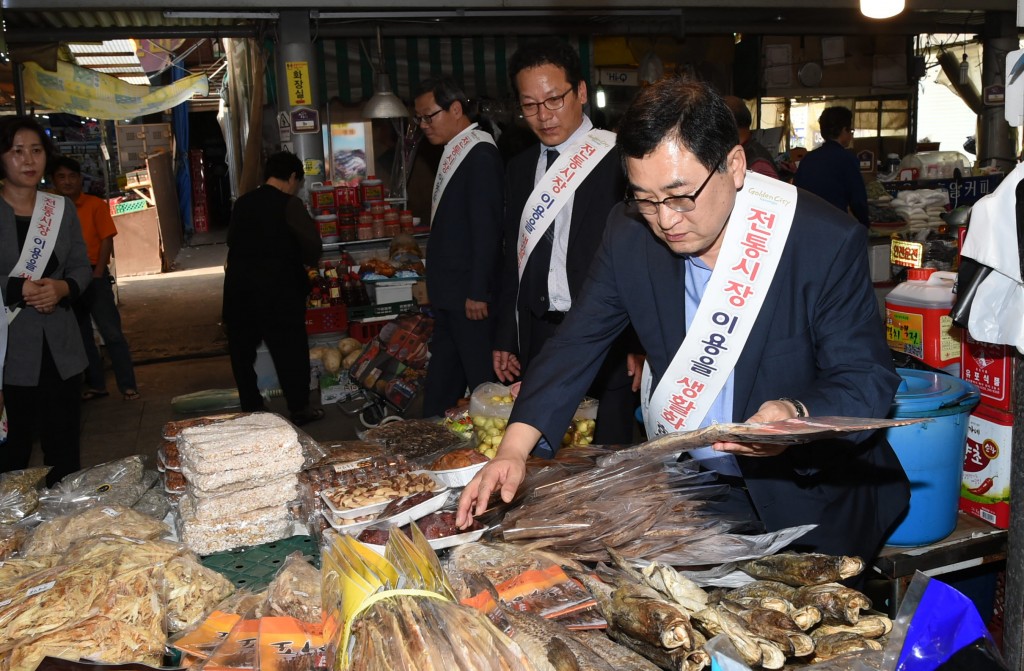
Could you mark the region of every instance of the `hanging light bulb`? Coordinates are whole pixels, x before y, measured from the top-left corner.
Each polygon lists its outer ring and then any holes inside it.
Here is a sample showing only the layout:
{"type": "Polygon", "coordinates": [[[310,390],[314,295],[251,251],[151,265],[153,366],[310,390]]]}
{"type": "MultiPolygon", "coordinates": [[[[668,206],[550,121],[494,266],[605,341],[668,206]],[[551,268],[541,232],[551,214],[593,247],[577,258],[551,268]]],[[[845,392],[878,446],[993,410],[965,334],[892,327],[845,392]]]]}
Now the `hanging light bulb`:
{"type": "Polygon", "coordinates": [[[959,74],[959,84],[964,85],[969,83],[970,79],[970,65],[968,61],[968,56],[965,51],[964,51],[960,65],[959,74]]]}
{"type": "Polygon", "coordinates": [[[596,106],[600,109],[605,108],[607,103],[605,90],[602,86],[598,86],[595,93],[596,101],[596,106]]]}
{"type": "Polygon", "coordinates": [[[890,18],[899,14],[905,9],[905,0],[860,0],[860,9],[862,14],[866,17],[876,19],[883,19],[890,18]]]}

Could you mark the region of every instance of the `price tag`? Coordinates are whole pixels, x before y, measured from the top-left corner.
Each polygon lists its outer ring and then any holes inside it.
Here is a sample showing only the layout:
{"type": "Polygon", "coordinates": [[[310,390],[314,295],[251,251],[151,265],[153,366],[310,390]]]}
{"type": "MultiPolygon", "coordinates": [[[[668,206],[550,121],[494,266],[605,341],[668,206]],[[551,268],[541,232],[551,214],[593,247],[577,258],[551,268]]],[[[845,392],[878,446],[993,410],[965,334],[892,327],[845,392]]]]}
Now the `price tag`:
{"type": "Polygon", "coordinates": [[[49,590],[53,588],[55,584],[55,581],[51,581],[46,583],[41,584],[29,589],[26,593],[26,596],[30,597],[44,592],[49,590]]]}
{"type": "Polygon", "coordinates": [[[100,511],[104,514],[112,518],[120,516],[120,512],[111,508],[104,508],[100,511]]]}

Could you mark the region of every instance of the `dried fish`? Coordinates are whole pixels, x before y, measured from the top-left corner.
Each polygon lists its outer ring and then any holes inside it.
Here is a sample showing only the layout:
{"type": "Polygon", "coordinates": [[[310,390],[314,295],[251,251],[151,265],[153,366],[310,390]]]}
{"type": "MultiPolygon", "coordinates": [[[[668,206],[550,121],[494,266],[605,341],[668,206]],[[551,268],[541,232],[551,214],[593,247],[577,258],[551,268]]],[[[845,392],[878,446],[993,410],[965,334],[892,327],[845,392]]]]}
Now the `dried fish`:
{"type": "Polygon", "coordinates": [[[682,575],[670,566],[657,562],[653,562],[642,570],[642,574],[646,583],[678,604],[689,611],[694,612],[701,610],[707,606],[708,600],[708,594],[696,583],[682,575]]]}
{"type": "Polygon", "coordinates": [[[847,632],[856,634],[865,638],[875,639],[888,634],[892,630],[893,624],[891,619],[882,615],[873,615],[860,618],[856,624],[848,625],[823,625],[812,631],[811,636],[816,640],[822,637],[836,633],[847,632]]]}
{"type": "Polygon", "coordinates": [[[760,664],[762,668],[771,670],[782,669],[786,662],[786,654],[774,642],[760,637],[754,637],[761,653],[761,660],[760,664]]]}
{"type": "Polygon", "coordinates": [[[812,638],[803,632],[786,613],[764,608],[746,608],[728,600],[723,600],[721,606],[738,615],[746,624],[752,634],[776,643],[786,656],[804,656],[813,652],[814,646],[812,638]]]}
{"type": "Polygon", "coordinates": [[[528,612],[509,610],[504,614],[513,628],[512,638],[521,644],[524,649],[540,670],[546,662],[553,671],[575,670],[584,671],[617,671],[602,656],[573,636],[570,632],[560,625],[528,612]]]}
{"type": "Polygon", "coordinates": [[[593,594],[599,608],[609,624],[609,628],[614,628],[638,639],[669,650],[677,648],[693,650],[695,641],[689,615],[682,608],[659,597],[655,591],[646,585],[623,583],[613,588],[591,575],[569,571],[570,575],[581,581],[593,594]]]}
{"type": "Polygon", "coordinates": [[[877,641],[868,639],[851,632],[839,632],[824,636],[816,640],[815,649],[815,655],[812,661],[817,662],[828,660],[845,653],[864,650],[883,650],[883,645],[877,641]]]}
{"type": "Polygon", "coordinates": [[[870,609],[871,605],[870,599],[860,592],[836,583],[828,583],[821,585],[799,587],[791,600],[796,607],[811,605],[819,608],[826,619],[831,618],[850,624],[856,624],[860,617],[860,610],[870,609]]]}
{"type": "Polygon", "coordinates": [[[796,589],[781,582],[764,580],[758,580],[729,591],[717,590],[712,593],[712,602],[716,602],[722,595],[727,594],[730,599],[736,599],[750,597],[758,598],[765,597],[776,597],[791,601],[796,593],[796,589]]]}
{"type": "Polygon", "coordinates": [[[839,581],[861,574],[865,565],[863,559],[856,557],[827,555],[818,553],[781,553],[738,563],[736,567],[755,578],[780,582],[793,586],[817,585],[839,581]]]}
{"type": "Polygon", "coordinates": [[[736,615],[721,607],[708,607],[694,614],[693,619],[704,632],[710,636],[726,634],[746,664],[750,666],[760,664],[762,659],[762,652],[752,633],[747,628],[745,622],[736,615]]]}
{"type": "MultiPolygon", "coordinates": [[[[698,666],[698,661],[708,656],[703,650],[688,651],[683,649],[667,650],[659,646],[635,639],[621,632],[609,630],[608,635],[617,643],[649,660],[662,669],[673,671],[698,671],[705,666],[698,666]]],[[[710,658],[708,657],[706,666],[710,664],[710,658]]]]}
{"type": "Polygon", "coordinates": [[[641,655],[614,641],[603,633],[591,631],[582,631],[578,632],[570,632],[573,637],[589,647],[609,662],[618,671],[657,671],[658,667],[641,655]]]}

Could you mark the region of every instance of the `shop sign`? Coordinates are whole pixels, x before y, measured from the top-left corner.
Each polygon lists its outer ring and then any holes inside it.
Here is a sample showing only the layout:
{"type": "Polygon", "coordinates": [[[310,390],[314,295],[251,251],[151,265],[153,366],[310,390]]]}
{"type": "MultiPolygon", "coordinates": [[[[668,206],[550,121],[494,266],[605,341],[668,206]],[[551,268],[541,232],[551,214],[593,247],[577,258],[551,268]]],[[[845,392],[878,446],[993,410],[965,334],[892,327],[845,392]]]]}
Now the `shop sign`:
{"type": "Polygon", "coordinates": [[[317,133],[320,129],[319,114],[317,110],[306,107],[300,107],[291,111],[291,124],[292,132],[297,134],[306,133],[317,133]]]}
{"type": "Polygon", "coordinates": [[[635,87],[639,85],[637,69],[600,69],[599,84],[606,86],[631,86],[635,87]]]}
{"type": "Polygon", "coordinates": [[[983,103],[987,106],[997,106],[1005,104],[1005,87],[1002,85],[992,85],[984,88],[983,93],[983,103]]]}
{"type": "Polygon", "coordinates": [[[288,90],[290,106],[308,105],[312,103],[311,84],[309,73],[308,63],[304,61],[286,62],[285,66],[288,84],[288,90]]]}
{"type": "Polygon", "coordinates": [[[922,263],[924,247],[922,243],[918,242],[912,242],[901,240],[893,240],[891,243],[890,260],[891,264],[914,268],[920,268],[922,263]]]}

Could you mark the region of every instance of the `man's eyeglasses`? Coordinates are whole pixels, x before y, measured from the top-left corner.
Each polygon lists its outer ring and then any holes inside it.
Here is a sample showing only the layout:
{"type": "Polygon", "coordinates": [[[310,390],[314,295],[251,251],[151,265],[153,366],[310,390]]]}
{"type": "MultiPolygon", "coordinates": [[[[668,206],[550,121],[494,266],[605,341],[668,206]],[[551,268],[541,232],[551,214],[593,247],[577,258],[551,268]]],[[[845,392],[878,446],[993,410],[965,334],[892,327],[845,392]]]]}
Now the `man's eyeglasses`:
{"type": "Polygon", "coordinates": [[[718,170],[717,168],[711,170],[702,184],[692,194],[667,197],[659,201],[635,198],[632,194],[627,193],[625,200],[627,205],[644,215],[655,215],[659,213],[659,207],[663,204],[675,212],[684,213],[693,211],[696,206],[696,200],[718,170]]]}
{"type": "Polygon", "coordinates": [[[413,121],[417,126],[425,124],[426,125],[432,125],[433,119],[435,116],[445,111],[446,110],[442,108],[435,111],[429,114],[423,115],[414,115],[412,118],[413,121]]]}
{"type": "Polygon", "coordinates": [[[538,114],[541,105],[551,111],[556,111],[564,107],[565,101],[565,97],[575,89],[571,88],[562,94],[548,98],[540,102],[530,103],[520,103],[519,108],[520,112],[523,117],[530,117],[538,114]]]}

